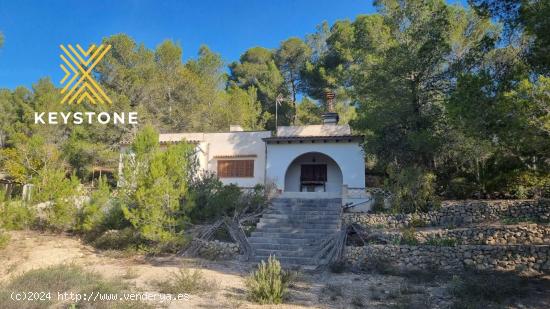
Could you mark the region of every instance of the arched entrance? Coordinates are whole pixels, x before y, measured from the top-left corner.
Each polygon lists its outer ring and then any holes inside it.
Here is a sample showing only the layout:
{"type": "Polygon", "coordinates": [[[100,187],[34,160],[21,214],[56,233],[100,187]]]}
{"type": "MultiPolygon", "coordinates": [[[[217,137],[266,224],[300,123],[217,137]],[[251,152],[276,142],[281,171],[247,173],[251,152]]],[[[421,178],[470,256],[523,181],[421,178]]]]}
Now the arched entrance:
{"type": "Polygon", "coordinates": [[[331,157],[319,152],[309,152],[296,157],[290,164],[287,169],[285,175],[284,192],[330,192],[341,193],[343,181],[342,171],[336,162],[331,157]]]}

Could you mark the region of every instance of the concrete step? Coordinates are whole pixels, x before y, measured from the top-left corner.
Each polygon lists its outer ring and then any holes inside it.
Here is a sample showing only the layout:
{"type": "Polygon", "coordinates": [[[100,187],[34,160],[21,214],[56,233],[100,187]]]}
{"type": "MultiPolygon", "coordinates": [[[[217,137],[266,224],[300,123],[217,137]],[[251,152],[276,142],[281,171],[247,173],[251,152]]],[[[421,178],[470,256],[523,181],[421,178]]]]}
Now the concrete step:
{"type": "Polygon", "coordinates": [[[302,204],[309,203],[341,203],[341,198],[309,198],[311,199],[303,198],[274,198],[270,201],[274,202],[293,203],[298,203],[302,204]]]}
{"type": "Polygon", "coordinates": [[[328,238],[337,231],[329,231],[331,232],[326,231],[321,233],[315,232],[302,231],[290,232],[267,232],[263,231],[255,231],[251,233],[251,237],[263,237],[267,238],[271,237],[280,238],[301,238],[305,239],[310,238],[320,239],[324,239],[328,238]]]}
{"type": "Polygon", "coordinates": [[[290,217],[292,218],[267,218],[263,217],[260,219],[260,223],[277,223],[275,224],[285,223],[305,225],[310,224],[324,224],[328,225],[337,224],[339,220],[332,218],[296,218],[290,217]]]}
{"type": "Polygon", "coordinates": [[[296,204],[276,203],[271,203],[271,207],[276,208],[291,208],[309,210],[332,210],[336,209],[337,210],[341,209],[341,205],[337,204],[296,204]]]}
{"type": "Polygon", "coordinates": [[[285,208],[279,207],[281,208],[270,208],[266,210],[265,214],[292,214],[315,215],[340,215],[342,210],[329,208],[325,209],[311,208],[312,209],[296,208],[290,208],[292,207],[285,208]]]}
{"type": "Polygon", "coordinates": [[[339,214],[299,214],[291,213],[283,214],[271,213],[267,213],[262,216],[262,219],[286,219],[284,220],[291,219],[300,219],[319,220],[323,219],[337,221],[341,220],[339,214]]]}
{"type": "Polygon", "coordinates": [[[294,204],[301,205],[319,205],[323,204],[328,205],[332,205],[341,204],[341,199],[278,199],[276,198],[271,200],[271,203],[276,204],[286,204],[290,205],[294,204]]]}
{"type": "Polygon", "coordinates": [[[304,245],[309,245],[319,243],[322,239],[311,237],[295,238],[297,237],[267,237],[253,236],[248,238],[249,242],[252,246],[255,244],[259,243],[263,244],[267,243],[278,244],[283,244],[304,245]]]}
{"type": "Polygon", "coordinates": [[[299,210],[285,209],[281,209],[269,208],[265,213],[265,215],[271,214],[280,215],[296,215],[301,216],[299,215],[310,216],[340,216],[342,213],[338,210],[299,210]]]}
{"type": "Polygon", "coordinates": [[[264,243],[255,243],[250,245],[255,249],[259,249],[280,250],[288,250],[292,251],[293,250],[312,249],[316,249],[318,248],[318,244],[306,244],[302,245],[294,244],[284,244],[264,243]]]}
{"type": "Polygon", "coordinates": [[[284,250],[262,249],[256,249],[255,247],[254,251],[257,257],[258,256],[265,256],[274,255],[282,257],[314,257],[317,252],[318,251],[313,249],[305,250],[284,250]]]}
{"type": "Polygon", "coordinates": [[[293,233],[297,234],[304,233],[310,233],[319,235],[330,234],[334,233],[337,230],[318,229],[303,227],[263,227],[265,228],[256,229],[256,230],[252,232],[252,235],[257,232],[264,233],[293,233]]]}
{"type": "Polygon", "coordinates": [[[257,224],[256,229],[248,239],[254,252],[253,261],[267,260],[270,255],[276,256],[284,266],[295,265],[303,267],[315,267],[319,261],[314,258],[319,249],[319,244],[330,237],[341,228],[341,198],[327,199],[277,198],[272,200],[272,204],[257,224]]]}
{"type": "Polygon", "coordinates": [[[321,229],[327,229],[332,230],[339,229],[341,223],[330,223],[332,224],[326,223],[321,224],[315,223],[303,223],[301,224],[297,222],[296,223],[280,221],[274,222],[268,222],[260,221],[257,225],[257,230],[264,228],[289,227],[287,228],[298,228],[321,229]]]}
{"type": "MultiPolygon", "coordinates": [[[[290,266],[295,265],[299,266],[308,265],[317,265],[316,260],[310,257],[283,257],[275,255],[279,261],[280,262],[285,266],[290,266]]],[[[263,261],[267,262],[269,255],[263,255],[265,256],[258,255],[251,259],[254,262],[260,263],[259,262],[263,261]]]]}

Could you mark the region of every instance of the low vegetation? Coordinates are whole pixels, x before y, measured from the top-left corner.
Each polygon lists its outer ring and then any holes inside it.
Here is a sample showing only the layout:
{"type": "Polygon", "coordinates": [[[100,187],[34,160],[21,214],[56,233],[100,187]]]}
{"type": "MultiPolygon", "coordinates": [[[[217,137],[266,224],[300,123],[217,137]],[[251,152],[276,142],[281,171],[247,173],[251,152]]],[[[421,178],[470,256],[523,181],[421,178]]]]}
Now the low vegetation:
{"type": "Polygon", "coordinates": [[[59,265],[32,270],[22,274],[0,285],[0,303],[4,309],[17,309],[21,308],[34,309],[43,308],[49,306],[73,305],[73,307],[84,308],[137,308],[152,308],[146,303],[135,301],[103,301],[81,300],[77,302],[63,301],[58,298],[58,293],[70,292],[83,294],[91,292],[105,294],[111,294],[129,292],[131,287],[120,280],[108,280],[95,273],[87,271],[83,268],[75,265],[70,264],[68,265],[59,265]],[[42,300],[13,301],[10,296],[13,291],[17,292],[28,291],[45,292],[41,295],[38,295],[42,300]]]}
{"type": "Polygon", "coordinates": [[[0,250],[5,248],[8,244],[10,240],[10,235],[6,232],[0,229],[0,250]]]}
{"type": "Polygon", "coordinates": [[[291,281],[291,273],[282,269],[280,262],[275,257],[269,256],[267,263],[262,261],[258,264],[257,268],[246,280],[245,284],[247,288],[249,297],[252,300],[261,304],[278,304],[282,303],[287,293],[287,289],[291,281]]]}
{"type": "Polygon", "coordinates": [[[47,165],[28,166],[18,152],[8,151],[4,162],[24,182],[26,178],[32,179],[31,195],[25,198],[21,195],[12,195],[0,190],[0,227],[9,230],[32,229],[45,229],[56,232],[68,232],[78,234],[87,242],[102,250],[119,250],[152,254],[177,252],[186,246],[191,238],[188,231],[193,224],[207,224],[226,216],[231,217],[236,212],[265,205],[266,200],[263,186],[258,185],[250,192],[242,192],[236,185],[225,185],[213,174],[194,178],[197,165],[193,156],[193,147],[185,142],[160,150],[158,144],[158,133],[152,126],[146,126],[137,133],[131,146],[134,156],[124,156],[124,165],[118,187],[113,188],[106,177],[100,177],[90,192],[85,192],[74,173],[67,177],[66,167],[57,150],[51,148],[39,137],[20,137],[20,151],[29,157],[30,162],[47,162],[47,165]]]}
{"type": "Polygon", "coordinates": [[[398,241],[400,245],[409,245],[414,246],[419,244],[419,241],[416,236],[416,231],[415,229],[411,227],[412,228],[406,228],[402,229],[401,234],[401,236],[398,241]]]}
{"type": "Polygon", "coordinates": [[[394,271],[394,267],[393,267],[388,259],[374,257],[372,258],[368,258],[363,261],[360,265],[361,270],[368,272],[371,272],[380,274],[385,275],[389,275],[393,273],[394,271]]]}
{"type": "Polygon", "coordinates": [[[530,291],[529,280],[514,273],[502,273],[473,271],[458,275],[452,277],[450,292],[454,296],[455,301],[452,307],[456,309],[469,308],[500,308],[507,307],[511,301],[526,297],[530,291]]]}
{"type": "Polygon", "coordinates": [[[438,246],[455,246],[459,244],[459,243],[456,238],[444,237],[428,237],[425,244],[427,245],[438,246]]]}
{"type": "Polygon", "coordinates": [[[171,275],[167,280],[154,282],[154,284],[158,287],[160,292],[171,294],[202,294],[208,292],[215,292],[217,289],[217,283],[206,279],[205,278],[202,271],[198,269],[191,270],[187,268],[183,267],[171,275]]]}
{"type": "MultiPolygon", "coordinates": [[[[19,230],[33,226],[35,215],[31,207],[29,207],[20,200],[4,200],[0,199],[0,227],[2,227],[8,230],[19,230]]],[[[0,197],[1,199],[1,189],[0,191],[0,197]]]]}
{"type": "Polygon", "coordinates": [[[93,246],[99,249],[106,250],[132,250],[139,251],[146,243],[134,229],[129,227],[119,230],[108,230],[104,232],[98,237],[91,242],[93,246]]]}
{"type": "Polygon", "coordinates": [[[400,169],[393,165],[388,165],[388,177],[385,183],[385,187],[393,194],[390,199],[391,205],[391,212],[396,213],[408,213],[425,212],[440,206],[440,202],[435,193],[435,182],[436,178],[434,174],[430,172],[417,167],[403,168],[400,169]]]}
{"type": "Polygon", "coordinates": [[[532,224],[534,223],[539,224],[545,224],[550,223],[550,219],[544,219],[540,217],[536,217],[518,216],[519,217],[513,216],[505,216],[500,219],[501,222],[506,225],[514,225],[522,223],[527,223],[532,224]]]}
{"type": "Polygon", "coordinates": [[[337,261],[329,263],[329,270],[333,273],[342,273],[346,270],[347,266],[345,262],[343,261],[337,261]]]}
{"type": "Polygon", "coordinates": [[[344,296],[343,290],[343,286],[340,284],[336,284],[331,283],[327,284],[321,289],[320,298],[326,297],[331,301],[335,301],[344,296]]]}

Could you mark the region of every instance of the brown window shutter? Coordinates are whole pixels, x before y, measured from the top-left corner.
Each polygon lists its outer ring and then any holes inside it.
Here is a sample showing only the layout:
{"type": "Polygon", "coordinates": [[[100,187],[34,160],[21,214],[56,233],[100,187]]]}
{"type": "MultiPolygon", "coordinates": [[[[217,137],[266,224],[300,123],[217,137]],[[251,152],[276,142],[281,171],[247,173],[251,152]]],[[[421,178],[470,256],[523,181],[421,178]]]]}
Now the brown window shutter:
{"type": "Polygon", "coordinates": [[[223,178],[239,178],[254,177],[254,160],[218,160],[217,165],[217,171],[218,177],[223,178]]]}

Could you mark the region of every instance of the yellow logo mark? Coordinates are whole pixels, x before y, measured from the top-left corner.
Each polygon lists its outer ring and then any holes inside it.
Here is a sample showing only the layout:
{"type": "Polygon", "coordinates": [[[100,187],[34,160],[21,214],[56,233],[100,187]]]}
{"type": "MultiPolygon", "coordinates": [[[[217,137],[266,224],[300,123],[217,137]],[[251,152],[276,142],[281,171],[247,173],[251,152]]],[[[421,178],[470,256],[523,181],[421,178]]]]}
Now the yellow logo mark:
{"type": "Polygon", "coordinates": [[[64,63],[60,65],[61,69],[65,72],[65,76],[61,79],[60,83],[65,85],[61,92],[64,96],[61,102],[62,104],[66,102],[70,104],[75,103],[79,104],[85,99],[94,104],[106,102],[110,104],[113,103],[94,79],[91,73],[94,68],[111,48],[111,45],[100,45],[96,49],[96,45],[91,45],[88,50],[83,50],[81,46],[77,43],[76,49],[68,43],[67,47],[60,45],[61,50],[65,53],[60,56],[64,63]]]}

